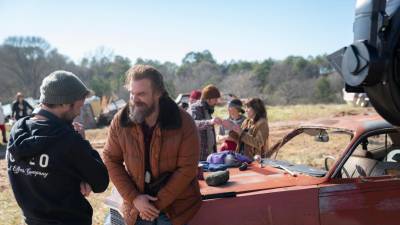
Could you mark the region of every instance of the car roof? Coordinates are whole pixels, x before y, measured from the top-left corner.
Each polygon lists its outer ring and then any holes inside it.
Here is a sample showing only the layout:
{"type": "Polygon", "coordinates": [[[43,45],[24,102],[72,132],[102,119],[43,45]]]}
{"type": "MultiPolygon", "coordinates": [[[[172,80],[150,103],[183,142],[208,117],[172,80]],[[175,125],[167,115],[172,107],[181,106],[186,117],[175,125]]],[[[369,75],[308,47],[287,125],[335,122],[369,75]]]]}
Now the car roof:
{"type": "Polygon", "coordinates": [[[391,128],[395,127],[389,123],[376,113],[371,114],[351,116],[337,117],[332,118],[315,120],[301,124],[300,127],[303,128],[311,127],[322,128],[328,128],[346,130],[351,132],[362,131],[366,132],[375,130],[380,129],[391,128]]]}

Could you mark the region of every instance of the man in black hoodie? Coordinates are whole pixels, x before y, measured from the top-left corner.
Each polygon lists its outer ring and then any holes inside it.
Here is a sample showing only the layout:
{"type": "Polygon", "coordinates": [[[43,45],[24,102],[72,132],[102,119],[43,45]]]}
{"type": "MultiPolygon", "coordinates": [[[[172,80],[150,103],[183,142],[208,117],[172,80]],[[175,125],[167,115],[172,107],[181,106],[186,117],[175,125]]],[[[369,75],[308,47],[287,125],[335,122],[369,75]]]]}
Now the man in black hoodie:
{"type": "Polygon", "coordinates": [[[16,199],[23,212],[26,224],[31,225],[59,224],[64,225],[88,225],[92,223],[92,208],[85,198],[92,190],[97,193],[105,191],[109,182],[108,173],[99,155],[84,138],[84,130],[81,125],[73,123],[73,119],[78,115],[86,97],[90,92],[80,79],[70,72],[62,71],[55,71],[44,79],[40,88],[40,97],[41,107],[30,116],[20,119],[12,128],[7,152],[8,170],[9,179],[16,199]]]}

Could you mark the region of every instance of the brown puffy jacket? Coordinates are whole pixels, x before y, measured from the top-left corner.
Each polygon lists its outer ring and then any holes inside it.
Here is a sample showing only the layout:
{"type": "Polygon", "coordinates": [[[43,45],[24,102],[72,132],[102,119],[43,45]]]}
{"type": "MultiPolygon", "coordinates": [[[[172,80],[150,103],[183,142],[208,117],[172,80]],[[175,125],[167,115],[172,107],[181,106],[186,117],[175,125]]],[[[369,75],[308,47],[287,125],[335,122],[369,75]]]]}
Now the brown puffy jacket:
{"type": "Polygon", "coordinates": [[[269,157],[269,128],[268,121],[263,118],[259,119],[255,124],[252,119],[247,118],[241,125],[242,131],[240,134],[238,134],[231,130],[229,135],[235,139],[238,143],[236,150],[238,153],[243,144],[243,151],[242,153],[252,159],[253,159],[254,155],[260,155],[263,157],[269,157]]]}
{"type": "MultiPolygon", "coordinates": [[[[173,172],[165,186],[159,191],[157,196],[158,200],[154,204],[161,211],[166,213],[174,225],[181,225],[187,223],[195,214],[201,206],[201,196],[197,176],[197,171],[199,156],[199,138],[197,129],[192,118],[186,112],[181,110],[172,100],[168,99],[163,102],[160,100],[160,109],[159,119],[154,131],[151,143],[150,161],[152,173],[155,179],[165,172],[173,172]]],[[[135,197],[144,192],[144,176],[145,172],[144,157],[144,149],[143,134],[140,125],[128,122],[128,107],[126,107],[118,113],[112,121],[104,151],[104,161],[107,167],[111,179],[124,201],[122,209],[127,225],[134,225],[139,213],[132,203],[135,197]]]]}

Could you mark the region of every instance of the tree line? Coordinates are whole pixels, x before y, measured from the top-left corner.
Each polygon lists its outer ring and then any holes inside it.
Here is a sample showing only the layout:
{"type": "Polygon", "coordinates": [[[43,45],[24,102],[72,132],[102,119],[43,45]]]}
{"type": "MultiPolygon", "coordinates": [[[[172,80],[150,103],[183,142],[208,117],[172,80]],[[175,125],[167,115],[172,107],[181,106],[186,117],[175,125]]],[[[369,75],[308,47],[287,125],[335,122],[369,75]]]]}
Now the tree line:
{"type": "Polygon", "coordinates": [[[343,82],[340,77],[329,64],[325,54],[313,57],[289,56],[283,60],[276,60],[271,58],[260,61],[234,61],[219,63],[215,60],[211,52],[207,50],[200,52],[189,52],[184,56],[180,65],[170,62],[161,62],[157,60],[137,58],[135,62],[124,56],[114,54],[111,50],[104,48],[97,49],[91,56],[87,56],[77,63],[61,53],[43,38],[26,36],[13,36],[5,39],[0,46],[0,84],[0,102],[11,102],[18,91],[22,91],[27,96],[38,98],[41,80],[52,71],[61,69],[71,71],[80,77],[100,97],[127,98],[128,94],[124,86],[125,72],[134,64],[148,64],[157,68],[163,74],[167,89],[171,96],[174,97],[181,93],[189,92],[194,89],[200,89],[208,84],[214,84],[225,94],[233,94],[242,98],[259,97],[269,104],[273,105],[321,103],[337,103],[342,102],[341,91],[343,87],[343,82]]]}

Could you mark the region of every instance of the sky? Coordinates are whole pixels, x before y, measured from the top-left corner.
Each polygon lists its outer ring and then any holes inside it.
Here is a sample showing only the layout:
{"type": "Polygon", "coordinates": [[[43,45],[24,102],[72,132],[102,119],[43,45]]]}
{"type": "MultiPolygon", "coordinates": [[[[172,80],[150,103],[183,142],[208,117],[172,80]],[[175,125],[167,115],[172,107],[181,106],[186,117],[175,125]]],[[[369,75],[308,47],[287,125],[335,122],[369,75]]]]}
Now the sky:
{"type": "Polygon", "coordinates": [[[40,36],[46,40],[61,53],[78,63],[84,57],[92,56],[100,46],[112,52],[116,55],[122,55],[134,61],[139,58],[174,62],[180,64],[187,52],[209,50],[218,63],[234,60],[259,61],[269,58],[283,59],[289,55],[312,56],[332,52],[351,43],[353,38],[352,27],[354,16],[355,0],[231,0],[227,1],[217,0],[190,1],[184,0],[150,0],[146,1],[92,0],[83,1],[73,0],[64,1],[42,0],[0,0],[0,44],[9,36],[40,36]]]}

